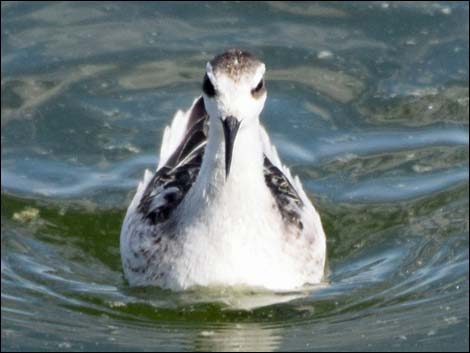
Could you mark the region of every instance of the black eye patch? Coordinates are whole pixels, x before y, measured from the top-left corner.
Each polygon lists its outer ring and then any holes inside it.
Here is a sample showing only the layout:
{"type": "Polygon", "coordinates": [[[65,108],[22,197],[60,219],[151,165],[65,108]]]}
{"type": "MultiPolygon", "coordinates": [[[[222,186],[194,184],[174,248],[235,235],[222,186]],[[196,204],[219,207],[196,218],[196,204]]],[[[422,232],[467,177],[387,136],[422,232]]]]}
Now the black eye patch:
{"type": "Polygon", "coordinates": [[[213,97],[216,95],[216,91],[212,83],[206,74],[204,77],[203,82],[202,89],[205,94],[209,97],[213,97]]]}
{"type": "Polygon", "coordinates": [[[260,96],[265,89],[264,79],[261,79],[257,86],[255,88],[251,90],[252,95],[255,97],[256,97],[260,96]]]}

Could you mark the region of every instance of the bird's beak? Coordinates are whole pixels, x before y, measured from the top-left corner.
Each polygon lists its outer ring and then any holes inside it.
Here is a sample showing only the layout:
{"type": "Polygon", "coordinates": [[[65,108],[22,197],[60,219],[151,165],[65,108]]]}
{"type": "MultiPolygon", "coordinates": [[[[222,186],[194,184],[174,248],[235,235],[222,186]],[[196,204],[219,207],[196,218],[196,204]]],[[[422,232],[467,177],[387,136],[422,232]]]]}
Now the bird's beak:
{"type": "Polygon", "coordinates": [[[229,174],[232,159],[232,155],[234,144],[235,139],[239,128],[240,123],[241,122],[231,115],[226,117],[222,119],[225,141],[225,158],[226,180],[229,174]]]}

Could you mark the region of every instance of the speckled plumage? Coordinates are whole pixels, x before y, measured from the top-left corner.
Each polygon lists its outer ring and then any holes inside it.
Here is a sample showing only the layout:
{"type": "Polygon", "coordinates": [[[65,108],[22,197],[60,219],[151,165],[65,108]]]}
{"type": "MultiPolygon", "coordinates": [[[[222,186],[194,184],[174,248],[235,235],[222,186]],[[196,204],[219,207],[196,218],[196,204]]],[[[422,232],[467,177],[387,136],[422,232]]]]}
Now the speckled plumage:
{"type": "Polygon", "coordinates": [[[216,57],[208,63],[206,77],[210,92],[195,100],[187,113],[178,112],[171,126],[165,130],[158,168],[154,174],[147,171],[126,214],[121,233],[121,252],[125,276],[132,285],[156,285],[177,290],[197,285],[245,285],[280,290],[293,290],[307,283],[318,283],[323,275],[325,260],[325,238],[319,216],[303,190],[298,178],[293,178],[287,168],[283,166],[263,127],[259,123],[259,113],[266,97],[263,81],[264,65],[251,54],[238,50],[232,50],[216,57]],[[224,138],[221,121],[227,116],[233,117],[242,124],[235,141],[231,173],[227,176],[224,138]]]}
{"type": "Polygon", "coordinates": [[[256,69],[261,63],[255,56],[248,52],[237,49],[232,49],[225,52],[214,57],[210,62],[214,72],[220,74],[224,74],[236,81],[243,75],[249,75],[254,73],[256,69]]]}

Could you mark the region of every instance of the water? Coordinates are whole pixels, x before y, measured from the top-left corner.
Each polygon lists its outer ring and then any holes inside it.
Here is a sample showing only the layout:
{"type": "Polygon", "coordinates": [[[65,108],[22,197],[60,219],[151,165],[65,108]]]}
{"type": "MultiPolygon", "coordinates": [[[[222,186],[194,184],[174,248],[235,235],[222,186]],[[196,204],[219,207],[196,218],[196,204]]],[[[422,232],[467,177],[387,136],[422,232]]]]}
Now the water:
{"type": "Polygon", "coordinates": [[[1,6],[1,181],[1,344],[2,350],[450,350],[469,351],[469,26],[468,3],[197,3],[27,3],[3,2],[1,6]],[[199,90],[206,60],[223,49],[236,46],[251,50],[266,62],[269,97],[262,117],[285,162],[299,175],[321,214],[328,238],[328,284],[299,294],[253,293],[248,290],[200,289],[178,294],[153,288],[130,289],[121,275],[118,233],[126,209],[144,169],[154,167],[163,129],[178,108],[188,107],[199,90]]]}

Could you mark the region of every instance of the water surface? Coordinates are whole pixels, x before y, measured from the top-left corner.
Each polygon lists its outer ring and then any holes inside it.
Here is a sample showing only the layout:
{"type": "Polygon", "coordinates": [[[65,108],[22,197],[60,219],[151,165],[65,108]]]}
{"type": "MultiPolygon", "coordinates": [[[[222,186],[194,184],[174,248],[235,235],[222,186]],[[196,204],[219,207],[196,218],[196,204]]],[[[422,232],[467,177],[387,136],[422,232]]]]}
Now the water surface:
{"type": "Polygon", "coordinates": [[[435,350],[469,351],[469,330],[469,10],[467,2],[417,3],[165,3],[1,2],[1,342],[2,350],[435,350]],[[163,129],[178,108],[187,108],[198,94],[206,60],[229,47],[241,47],[252,51],[267,64],[268,99],[262,118],[287,165],[302,179],[304,186],[320,212],[328,238],[328,284],[302,293],[278,294],[226,289],[196,290],[178,294],[153,288],[129,288],[122,276],[119,253],[119,233],[123,216],[144,169],[155,167],[163,129]]]}

